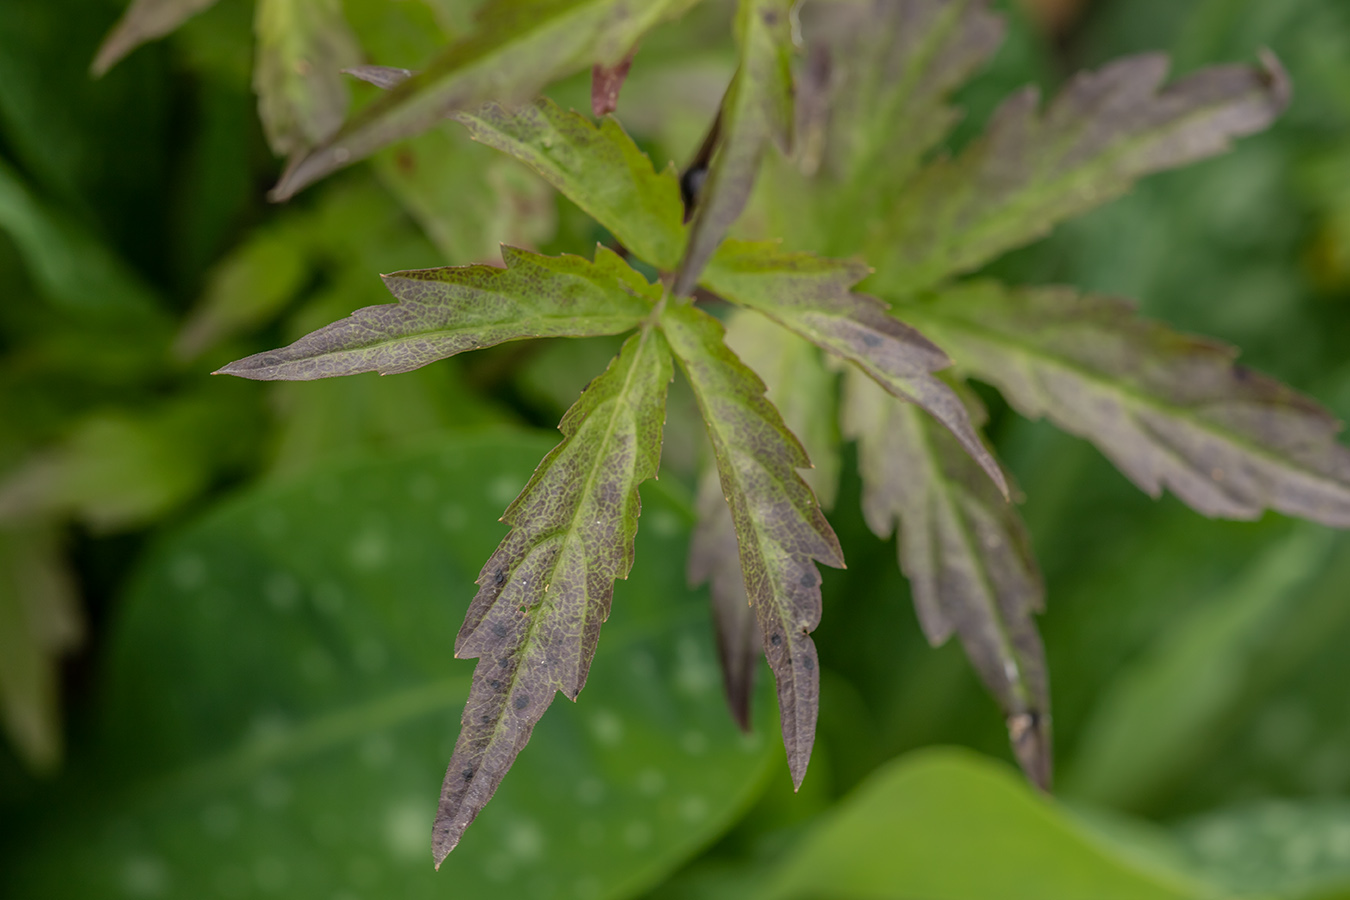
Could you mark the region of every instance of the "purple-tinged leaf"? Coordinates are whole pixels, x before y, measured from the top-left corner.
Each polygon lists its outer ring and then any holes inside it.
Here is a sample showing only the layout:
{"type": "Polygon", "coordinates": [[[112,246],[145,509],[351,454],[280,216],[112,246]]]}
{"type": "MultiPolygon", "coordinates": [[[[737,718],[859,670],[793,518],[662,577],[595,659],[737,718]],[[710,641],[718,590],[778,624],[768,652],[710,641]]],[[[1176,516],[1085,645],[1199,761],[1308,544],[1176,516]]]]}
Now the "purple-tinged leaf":
{"type": "Polygon", "coordinates": [[[850,287],[867,274],[867,267],[860,263],[826,259],[803,253],[785,253],[775,243],[728,241],[719,251],[705,274],[704,283],[723,298],[759,311],[827,351],[852,362],[894,395],[922,407],[948,428],[1006,496],[1007,486],[1001,469],[980,440],[959,397],[933,373],[950,365],[948,357],[916,330],[896,320],[878,300],[852,292],[850,287]]]}
{"type": "Polygon", "coordinates": [[[1317,404],[1276,381],[1235,364],[1235,351],[1214,341],[1179,334],[1158,323],[1138,318],[1131,303],[1098,296],[1081,296],[1064,287],[1012,291],[989,281],[952,288],[933,302],[904,307],[904,314],[936,336],[968,373],[997,387],[1018,411],[1031,418],[1047,417],[1062,429],[1089,439],[1139,487],[1156,498],[1166,487],[1205,516],[1252,520],[1268,509],[1338,527],[1350,527],[1350,451],[1335,441],[1340,425],[1317,404]]]}
{"type": "Polygon", "coordinates": [[[407,271],[384,276],[385,284],[400,303],[364,308],[283,348],[254,355],[226,365],[218,372],[258,380],[309,380],[373,371],[386,375],[409,371],[446,357],[508,341],[537,337],[576,337],[618,334],[636,327],[651,311],[662,290],[648,283],[612,252],[599,247],[594,264],[576,256],[549,257],[503,246],[504,269],[481,265],[407,271]]]}
{"type": "Polygon", "coordinates": [[[716,469],[711,467],[701,475],[697,503],[698,522],[690,542],[687,572],[690,586],[709,584],[712,616],[724,688],[732,718],[743,731],[749,732],[755,670],[762,651],[762,637],[747,595],[740,562],[736,533],[730,507],[724,497],[716,469]]]}
{"type": "Polygon", "coordinates": [[[546,98],[511,111],[492,103],[473,113],[456,116],[474,139],[523,161],[599,223],[611,231],[625,248],[660,269],[671,270],[678,264],[685,240],[679,185],[673,167],[655,172],[652,163],[612,117],[593,124],[581,114],[565,111],[546,98]]]}
{"type": "Polygon", "coordinates": [[[285,200],[307,185],[394,142],[421,133],[455,112],[474,110],[491,100],[511,105],[527,101],[553,80],[596,64],[618,64],[644,33],[659,23],[680,14],[697,0],[520,0],[491,0],[479,11],[477,32],[447,48],[427,69],[395,87],[390,94],[366,108],[329,140],[292,160],[271,195],[274,200],[285,200]]]}
{"type": "Polygon", "coordinates": [[[1017,514],[953,438],[911,405],[899,401],[854,370],[846,381],[844,427],[848,436],[857,441],[865,520],[876,535],[887,539],[899,524],[898,554],[901,568],[909,580],[918,618],[927,638],[935,647],[957,633],[974,668],[997,699],[1005,715],[1015,754],[1031,780],[1048,791],[1052,768],[1048,682],[1043,647],[1032,616],[1043,609],[1044,590],[1024,526],[1017,514]]]}
{"type": "Polygon", "coordinates": [[[301,152],[331,137],[343,123],[350,97],[342,70],[360,62],[361,50],[344,17],[340,0],[258,0],[255,16],[256,47],[253,85],[258,98],[259,115],[271,149],[280,156],[301,152]]]}
{"type": "Polygon", "coordinates": [[[213,5],[217,0],[134,0],[101,44],[91,65],[91,73],[96,77],[101,77],[119,61],[141,45],[171,33],[188,19],[213,5]]]}
{"type": "Polygon", "coordinates": [[[1005,29],[1002,18],[989,12],[987,0],[867,0],[860,2],[817,7],[804,24],[812,50],[829,60],[830,79],[827,86],[813,85],[828,109],[829,125],[822,166],[832,185],[828,193],[831,246],[851,252],[861,244],[866,228],[889,208],[925,157],[960,119],[960,112],[948,103],[949,96],[983,65],[1001,43],[1005,29]]]}
{"type": "Polygon", "coordinates": [[[586,680],[602,624],[609,615],[614,579],[626,577],[632,564],[640,507],[638,485],[657,474],[667,387],[673,374],[669,348],[661,332],[649,326],[630,338],[605,373],[593,381],[559,424],[564,440],[546,456],[523,491],[502,516],[512,529],[481,571],[476,594],[456,641],[456,657],[479,657],[456,746],[447,771],[433,831],[433,852],[438,867],[495,791],[558,690],[575,701],[586,680]]]}
{"type": "Polygon", "coordinates": [[[719,141],[690,224],[689,239],[674,278],[672,293],[678,297],[690,294],[698,282],[701,274],[733,222],[739,217],[749,199],[763,154],[771,140],[786,149],[792,133],[791,18],[793,3],[789,0],[741,0],[737,21],[740,49],[740,65],[721,104],[719,141]]]}
{"type": "Polygon", "coordinates": [[[592,68],[591,104],[593,114],[597,119],[616,111],[620,92],[630,70],[636,50],[635,46],[623,59],[612,65],[595,64],[592,68]]]}
{"type": "Polygon", "coordinates": [[[813,561],[841,567],[844,562],[838,541],[810,490],[795,470],[811,465],[805,452],[764,395],[764,384],[723,344],[721,323],[690,305],[679,302],[665,310],[661,323],[679,363],[694,391],[710,437],[724,495],[729,506],[738,543],[745,589],[763,635],[763,646],[776,679],[784,742],[794,786],[800,787],[810,757],[818,711],[819,691],[818,659],[810,634],[819,622],[821,612],[820,575],[813,561]]]}
{"type": "Polygon", "coordinates": [[[1053,225],[1116,198],[1142,176],[1225,152],[1233,139],[1265,129],[1288,104],[1289,82],[1277,59],[1264,53],[1261,66],[1233,65],[1204,69],[1163,88],[1169,64],[1165,56],[1151,54],[1121,59],[1097,71],[1077,74],[1043,113],[1038,111],[1038,93],[1029,88],[1011,96],[995,114],[985,135],[956,158],[939,160],[918,173],[899,195],[883,226],[875,230],[863,253],[879,270],[870,285],[885,297],[911,294],[958,273],[973,270],[1004,252],[1047,234],[1053,225]]]}
{"type": "Polygon", "coordinates": [[[414,76],[416,72],[405,68],[393,67],[367,64],[349,67],[341,71],[346,74],[384,90],[391,90],[414,76]]]}

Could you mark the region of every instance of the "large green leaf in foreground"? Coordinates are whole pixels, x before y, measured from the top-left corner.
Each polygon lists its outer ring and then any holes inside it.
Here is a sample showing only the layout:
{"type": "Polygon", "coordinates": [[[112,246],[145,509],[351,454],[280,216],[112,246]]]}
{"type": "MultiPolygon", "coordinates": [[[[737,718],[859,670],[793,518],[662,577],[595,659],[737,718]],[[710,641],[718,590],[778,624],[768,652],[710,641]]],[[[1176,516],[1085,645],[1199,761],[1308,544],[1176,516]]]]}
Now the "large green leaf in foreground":
{"type": "Polygon", "coordinates": [[[1196,900],[1220,895],[1217,891],[1089,831],[1002,766],[964,751],[936,750],[906,757],[879,770],[798,845],[758,900],[831,897],[835,900],[1083,900],[1196,900]]]}
{"type": "Polygon", "coordinates": [[[4,810],[6,856],[0,860],[0,894],[10,900],[137,897],[200,899],[278,895],[298,900],[344,897],[623,897],[647,886],[718,833],[748,802],[768,765],[770,741],[742,737],[724,714],[704,598],[681,589],[689,511],[653,484],[647,494],[638,552],[645,562],[615,591],[614,612],[594,664],[594,681],[580,704],[556,706],[459,849],[436,875],[427,848],[437,789],[469,685],[469,667],[449,654],[479,566],[502,534],[484,526],[521,488],[550,438],[498,435],[458,441],[392,460],[352,464],[233,502],[162,547],[128,598],[110,650],[104,725],[61,782],[26,810],[4,810]]]}

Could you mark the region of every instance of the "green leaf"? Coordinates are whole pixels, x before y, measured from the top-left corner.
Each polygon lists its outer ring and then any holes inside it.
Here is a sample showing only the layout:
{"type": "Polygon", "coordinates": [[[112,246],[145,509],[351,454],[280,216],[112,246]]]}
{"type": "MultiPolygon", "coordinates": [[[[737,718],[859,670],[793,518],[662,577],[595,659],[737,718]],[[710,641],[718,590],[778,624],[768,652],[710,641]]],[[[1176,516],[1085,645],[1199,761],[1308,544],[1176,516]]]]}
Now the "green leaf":
{"type": "Polygon", "coordinates": [[[547,257],[503,246],[504,270],[484,265],[407,271],[384,276],[386,286],[401,303],[364,308],[279,350],[256,354],[223,367],[220,372],[257,380],[308,380],[372,371],[388,374],[408,371],[459,353],[523,338],[617,334],[632,329],[650,313],[661,292],[610,251],[598,247],[594,264],[576,256],[547,257]]]}
{"type": "Polygon", "coordinates": [[[947,356],[920,333],[893,318],[878,300],[849,290],[868,270],[860,263],[825,259],[802,253],[785,253],[775,243],[729,241],[719,250],[703,279],[710,289],[729,300],[756,309],[830,353],[854,363],[895,396],[922,407],[946,426],[1006,496],[1007,486],[1002,470],[981,442],[958,395],[932,373],[951,365],[947,356]]]}
{"type": "Polygon", "coordinates": [[[1215,889],[1107,841],[1060,810],[1050,800],[1029,789],[1006,768],[961,750],[930,750],[899,759],[875,773],[827,819],[806,836],[779,870],[761,900],[817,897],[958,900],[1023,897],[1044,900],[1201,900],[1217,896],[1215,889]]]}
{"type": "Polygon", "coordinates": [[[687,577],[691,586],[709,584],[712,617],[724,690],[732,717],[743,730],[749,731],[752,716],[751,702],[763,638],[746,591],[731,508],[724,496],[716,467],[705,470],[700,478],[697,499],[698,521],[692,536],[687,564],[687,577]]]}
{"type": "Polygon", "coordinates": [[[724,495],[730,507],[739,546],[744,585],[762,632],[765,652],[776,678],[783,735],[794,786],[800,787],[810,756],[818,710],[819,678],[817,654],[810,635],[819,622],[821,612],[820,575],[812,560],[842,567],[842,551],[813,494],[795,470],[811,465],[805,452],[764,394],[764,384],[723,344],[721,323],[688,304],[667,307],[661,322],[677,358],[694,391],[711,440],[724,495]]]}
{"type": "Polygon", "coordinates": [[[461,896],[622,898],[641,894],[725,830],[761,790],[772,762],[773,742],[739,735],[722,708],[703,599],[680,585],[690,512],[658,483],[646,485],[637,551],[644,563],[616,588],[615,606],[584,702],[559,705],[535,730],[531,747],[438,875],[426,853],[436,790],[468,687],[470,666],[448,653],[479,568],[502,534],[489,523],[553,442],[537,434],[495,433],[352,462],[252,490],[172,535],[156,548],[118,606],[103,660],[98,726],[57,783],[26,806],[5,806],[6,840],[0,850],[0,880],[6,900],[60,900],[137,895],[160,888],[164,897],[279,896],[300,900],[385,896],[414,900],[461,896]]]}
{"type": "Polygon", "coordinates": [[[623,246],[642,259],[663,270],[673,270],[678,263],[686,238],[678,180],[672,166],[656,172],[651,162],[613,118],[606,117],[596,126],[579,113],[564,111],[546,97],[512,112],[492,103],[476,113],[462,113],[455,118],[466,126],[475,140],[519,158],[613,234],[623,246]]]}
{"type": "Polygon", "coordinates": [[[446,49],[424,72],[397,86],[388,96],[369,106],[329,140],[294,160],[274,190],[273,199],[286,199],[312,182],[391,143],[424,132],[452,113],[473,110],[492,100],[509,105],[527,101],[554,79],[597,63],[613,64],[622,59],[645,32],[664,20],[682,14],[695,0],[655,0],[635,6],[627,0],[492,0],[480,11],[478,32],[446,49]]]}
{"type": "Polygon", "coordinates": [[[253,231],[244,242],[229,253],[209,273],[203,294],[183,324],[174,342],[174,353],[182,360],[193,360],[222,340],[267,322],[295,297],[311,275],[311,253],[304,230],[308,223],[297,222],[294,217],[253,231]]]}
{"type": "Polygon", "coordinates": [[[450,263],[490,262],[498,257],[502,243],[516,247],[536,247],[552,238],[556,230],[556,211],[553,193],[519,165],[469,141],[466,137],[443,126],[377,155],[373,161],[378,175],[450,263]]]}
{"type": "Polygon", "coordinates": [[[63,743],[60,712],[59,659],[82,642],[84,629],[75,586],[66,567],[54,529],[42,525],[17,528],[0,528],[0,721],[21,758],[36,771],[50,771],[60,763],[63,743]]]}
{"type": "Polygon", "coordinates": [[[862,504],[867,524],[881,539],[889,538],[899,524],[898,559],[911,587],[918,618],[927,638],[935,647],[957,633],[974,668],[997,699],[1005,715],[1016,756],[1031,780],[1048,791],[1051,777],[1050,706],[1044,650],[1032,615],[1043,610],[1044,590],[1024,526],[1014,508],[999,493],[954,439],[911,405],[899,401],[854,370],[846,382],[844,426],[847,435],[858,442],[858,463],[863,482],[862,504]]]}
{"type": "Polygon", "coordinates": [[[1288,103],[1289,81],[1273,56],[1265,54],[1260,67],[1237,65],[1204,69],[1163,88],[1169,62],[1162,54],[1122,58],[1098,71],[1079,73],[1042,114],[1037,111],[1038,93],[1030,88],[1011,96],[995,114],[985,135],[954,159],[940,159],[923,170],[906,186],[887,217],[865,246],[864,255],[878,270],[870,286],[885,297],[910,294],[957,274],[975,269],[1004,252],[1045,235],[1053,225],[1123,194],[1139,177],[1222,153],[1235,138],[1265,129],[1288,103]]]}
{"type": "Polygon", "coordinates": [[[341,0],[258,0],[255,16],[256,47],[253,85],[258,97],[259,114],[270,145],[279,156],[301,152],[330,138],[342,124],[350,99],[342,69],[361,63],[361,51],[343,15],[341,0]]]}
{"type": "Polygon", "coordinates": [[[731,225],[739,217],[749,199],[763,154],[770,140],[786,150],[790,142],[792,126],[791,22],[793,3],[788,0],[741,0],[737,20],[740,64],[721,106],[718,121],[718,143],[690,225],[689,236],[671,290],[676,297],[689,295],[731,225]]]}
{"type": "Polygon", "coordinates": [[[1055,288],[1013,291],[988,281],[951,289],[934,302],[904,307],[904,315],[933,335],[969,373],[998,387],[1018,411],[1031,418],[1047,417],[1061,428],[1090,440],[1140,488],[1155,497],[1166,487],[1204,515],[1242,519],[1257,518],[1266,508],[1336,526],[1350,526],[1350,452],[1335,442],[1339,424],[1314,402],[1273,380],[1234,364],[1236,351],[1208,340],[1178,334],[1160,324],[1137,318],[1127,302],[1055,288]]]}
{"type": "Polygon", "coordinates": [[[189,18],[213,5],[217,0],[134,0],[101,44],[91,66],[91,72],[96,77],[101,77],[119,61],[141,45],[171,33],[189,18]]]}
{"type": "Polygon", "coordinates": [[[541,462],[533,477],[501,519],[513,528],[479,574],[477,591],[455,644],[456,657],[480,658],[463,715],[461,731],[445,776],[433,834],[434,857],[438,866],[460,841],[464,831],[491,798],[558,690],[574,701],[585,684],[602,625],[609,615],[615,579],[626,578],[632,565],[640,508],[637,486],[658,473],[666,390],[673,373],[669,349],[660,331],[649,326],[630,338],[606,372],[593,382],[559,424],[565,439],[541,462]]]}
{"type": "Polygon", "coordinates": [[[832,227],[824,230],[843,253],[858,249],[867,227],[888,210],[925,157],[960,119],[961,112],[948,103],[948,96],[982,66],[1002,42],[1005,27],[1001,17],[988,12],[988,0],[879,0],[816,7],[817,16],[808,22],[808,33],[822,35],[810,44],[811,52],[828,59],[828,86],[818,86],[819,97],[802,100],[823,105],[829,121],[822,164],[829,188],[824,188],[832,227]]]}

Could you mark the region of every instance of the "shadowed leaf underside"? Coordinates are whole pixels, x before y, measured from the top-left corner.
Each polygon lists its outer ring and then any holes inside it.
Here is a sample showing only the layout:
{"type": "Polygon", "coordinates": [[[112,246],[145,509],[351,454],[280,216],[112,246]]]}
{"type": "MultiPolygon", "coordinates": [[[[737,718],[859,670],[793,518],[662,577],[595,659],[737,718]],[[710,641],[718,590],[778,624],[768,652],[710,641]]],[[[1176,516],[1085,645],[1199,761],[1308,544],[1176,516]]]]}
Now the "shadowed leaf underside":
{"type": "Polygon", "coordinates": [[[1045,235],[1053,225],[1121,195],[1141,176],[1193,162],[1225,151],[1233,139],[1265,129],[1284,108],[1290,95],[1287,77],[1273,56],[1266,55],[1261,66],[1233,65],[1206,68],[1163,88],[1169,64],[1165,55],[1150,54],[1122,59],[1095,71],[1077,74],[1043,112],[1038,112],[1038,92],[1030,87],[1011,96],[996,112],[985,135],[954,159],[940,159],[922,170],[904,188],[885,220],[863,252],[878,271],[870,286],[887,297],[921,290],[951,275],[973,270],[1004,252],[1045,235]]]}
{"type": "Polygon", "coordinates": [[[585,683],[601,626],[609,613],[615,579],[626,577],[631,565],[640,509],[638,486],[658,471],[667,386],[673,373],[669,349],[660,331],[649,327],[630,337],[607,371],[593,382],[559,424],[565,439],[542,461],[527,486],[502,517],[512,529],[478,575],[479,590],[471,604],[455,645],[458,658],[479,658],[454,752],[447,771],[433,832],[433,851],[438,867],[497,788],[558,690],[574,700],[585,683]]]}
{"type": "Polygon", "coordinates": [[[1250,520],[1268,509],[1338,527],[1350,527],[1350,451],[1335,441],[1340,425],[1315,403],[1282,384],[1234,363],[1235,351],[1209,340],[1185,335],[1136,316],[1131,303],[1098,296],[1079,296],[1070,289],[1052,288],[1013,291],[988,281],[952,288],[934,302],[908,307],[968,373],[999,388],[1017,410],[1031,418],[1047,417],[1062,429],[1090,440],[1140,488],[1157,497],[1165,487],[1202,514],[1250,520]]]}
{"type": "Polygon", "coordinates": [[[842,567],[843,559],[839,544],[810,490],[795,470],[810,466],[805,452],[764,395],[764,385],[722,342],[723,327],[716,320],[689,305],[680,304],[665,310],[662,323],[673,350],[693,389],[708,430],[724,496],[730,508],[738,544],[745,589],[763,636],[763,646],[776,679],[784,741],[794,785],[800,786],[809,761],[818,710],[819,676],[816,651],[810,636],[821,616],[820,575],[813,561],[842,567]]]}
{"type": "Polygon", "coordinates": [[[791,0],[741,0],[737,19],[740,41],[739,67],[724,98],[720,114],[720,139],[690,225],[688,241],[675,276],[672,293],[681,297],[691,292],[719,244],[748,202],[765,148],[771,140],[786,150],[789,144],[792,126],[791,22],[791,0]]]}
{"type": "Polygon", "coordinates": [[[859,466],[864,485],[862,506],[868,526],[882,539],[889,537],[899,523],[898,561],[910,583],[918,618],[928,639],[936,646],[957,633],[972,664],[1004,710],[1015,753],[1031,780],[1047,790],[1052,779],[1048,680],[1043,647],[1032,616],[1043,609],[1044,590],[1024,526],[1016,512],[950,436],[912,406],[897,400],[854,371],[846,380],[845,430],[858,444],[859,466]]]}
{"type": "Polygon", "coordinates": [[[661,292],[610,251],[598,247],[595,263],[573,256],[549,257],[503,246],[504,269],[481,265],[408,271],[384,276],[385,283],[400,303],[364,308],[283,348],[256,354],[223,367],[219,372],[257,380],[308,380],[373,371],[385,374],[407,372],[448,356],[513,340],[538,337],[614,335],[632,329],[650,313],[661,292]]]}
{"type": "Polygon", "coordinates": [[[711,289],[728,300],[757,310],[827,351],[854,363],[893,395],[922,407],[949,429],[1005,495],[1008,489],[1001,469],[980,440],[958,395],[932,373],[951,365],[947,356],[918,332],[894,318],[879,300],[852,292],[849,288],[868,273],[864,264],[825,259],[802,253],[784,253],[775,244],[728,241],[717,254],[704,279],[711,289]]]}
{"type": "Polygon", "coordinates": [[[390,94],[361,112],[329,140],[293,161],[272,193],[273,199],[286,199],[310,183],[389,144],[426,130],[451,113],[475,109],[490,101],[511,104],[526,102],[553,80],[594,64],[613,65],[621,61],[645,32],[663,20],[680,14],[696,0],[491,0],[479,13],[476,33],[450,46],[424,71],[395,86],[390,94]]]}

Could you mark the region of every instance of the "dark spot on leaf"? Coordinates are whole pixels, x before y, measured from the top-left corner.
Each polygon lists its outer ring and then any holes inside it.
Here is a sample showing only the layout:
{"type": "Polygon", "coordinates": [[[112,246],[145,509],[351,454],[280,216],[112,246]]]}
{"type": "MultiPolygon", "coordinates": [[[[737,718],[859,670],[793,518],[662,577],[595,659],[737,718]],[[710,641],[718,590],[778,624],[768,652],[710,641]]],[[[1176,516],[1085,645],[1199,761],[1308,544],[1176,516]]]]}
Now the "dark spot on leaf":
{"type": "Polygon", "coordinates": [[[528,706],[529,702],[528,696],[524,694],[518,694],[513,702],[514,708],[518,710],[522,710],[528,706]]]}
{"type": "Polygon", "coordinates": [[[878,346],[882,343],[882,337],[872,332],[868,331],[863,333],[861,338],[864,345],[869,348],[874,348],[878,346]]]}
{"type": "Polygon", "coordinates": [[[506,637],[509,633],[509,631],[505,625],[499,622],[493,624],[492,629],[495,636],[500,637],[506,637]]]}
{"type": "Polygon", "coordinates": [[[506,579],[506,577],[503,569],[498,569],[494,577],[494,584],[499,585],[503,584],[506,579]]]}
{"type": "Polygon", "coordinates": [[[494,690],[500,690],[502,683],[500,680],[494,680],[496,679],[488,681],[489,686],[494,690]]]}
{"type": "Polygon", "coordinates": [[[782,637],[779,633],[775,633],[771,636],[770,641],[773,646],[777,646],[781,645],[782,641],[782,637]]]}
{"type": "Polygon", "coordinates": [[[815,666],[815,660],[808,656],[802,660],[802,668],[808,671],[813,671],[815,666]]]}
{"type": "Polygon", "coordinates": [[[508,657],[504,657],[499,660],[499,668],[505,669],[509,667],[510,663],[510,659],[508,657]]]}
{"type": "Polygon", "coordinates": [[[778,19],[778,14],[776,10],[770,9],[765,9],[762,14],[762,19],[766,26],[771,28],[777,25],[778,19]]]}
{"type": "Polygon", "coordinates": [[[471,768],[465,768],[461,773],[462,777],[464,781],[471,781],[474,775],[475,770],[471,768]]]}
{"type": "Polygon", "coordinates": [[[814,577],[809,573],[803,575],[800,580],[800,585],[806,587],[814,587],[815,583],[814,577]]]}

